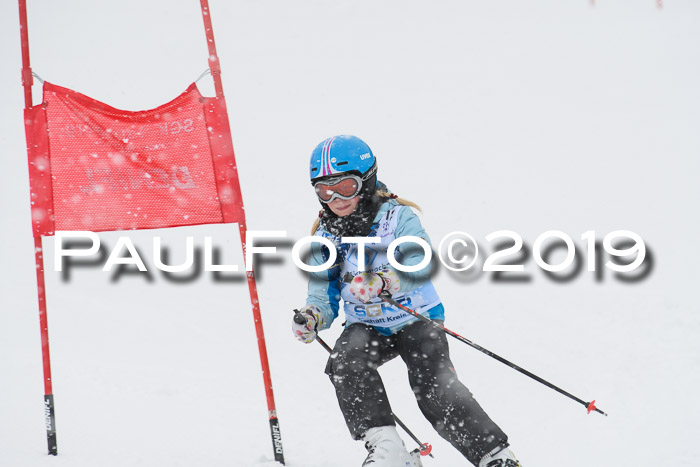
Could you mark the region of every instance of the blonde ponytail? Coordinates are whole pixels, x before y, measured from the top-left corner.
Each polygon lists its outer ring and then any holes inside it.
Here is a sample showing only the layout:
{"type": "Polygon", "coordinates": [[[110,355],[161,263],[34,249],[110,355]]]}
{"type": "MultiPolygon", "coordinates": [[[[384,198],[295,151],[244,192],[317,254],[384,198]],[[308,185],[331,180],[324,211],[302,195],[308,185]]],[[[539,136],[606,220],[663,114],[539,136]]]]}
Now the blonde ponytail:
{"type": "Polygon", "coordinates": [[[321,211],[321,212],[317,218],[315,220],[312,226],[311,233],[312,237],[318,229],[320,225],[320,221],[321,217],[320,216],[323,211],[321,211]]]}
{"type": "Polygon", "coordinates": [[[385,190],[379,190],[375,193],[381,198],[387,198],[394,199],[398,204],[411,207],[416,209],[421,212],[423,211],[417,204],[411,201],[401,198],[397,196],[392,193],[390,193],[385,190]]]}

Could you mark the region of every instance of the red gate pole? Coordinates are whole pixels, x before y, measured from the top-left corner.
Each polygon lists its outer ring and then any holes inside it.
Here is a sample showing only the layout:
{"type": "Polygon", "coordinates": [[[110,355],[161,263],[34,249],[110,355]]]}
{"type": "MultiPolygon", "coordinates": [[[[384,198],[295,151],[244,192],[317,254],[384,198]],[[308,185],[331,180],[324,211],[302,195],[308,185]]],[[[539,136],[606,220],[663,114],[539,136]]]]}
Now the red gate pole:
{"type": "Polygon", "coordinates": [[[28,32],[27,19],[26,0],[19,0],[20,29],[21,41],[22,63],[22,84],[24,88],[25,108],[28,108],[32,106],[32,92],[33,78],[30,65],[29,54],[28,32]]]}
{"type": "MultiPolygon", "coordinates": [[[[265,390],[267,400],[269,420],[275,461],[285,464],[279,422],[277,417],[270,371],[260,309],[254,272],[250,271],[246,273],[252,307],[265,390]]],[[[216,98],[221,100],[225,104],[221,75],[221,69],[215,45],[210,9],[207,0],[200,0],[206,35],[209,55],[209,62],[212,76],[215,84],[216,98]]],[[[246,258],[246,223],[244,217],[238,221],[244,258],[246,258]]],[[[228,114],[226,113],[225,118],[228,126],[228,114]]],[[[240,186],[238,186],[238,193],[240,193],[240,186]]]]}
{"type": "MultiPolygon", "coordinates": [[[[42,240],[41,236],[35,233],[34,238],[39,314],[41,333],[42,352],[44,383],[44,409],[47,435],[48,451],[49,455],[57,455],[57,448],[54,404],[52,386],[47,315],[43,259],[42,240]]],[[[22,84],[24,88],[25,109],[29,109],[32,105],[32,90],[33,78],[30,66],[26,0],[19,0],[19,9],[22,61],[22,84]]]]}

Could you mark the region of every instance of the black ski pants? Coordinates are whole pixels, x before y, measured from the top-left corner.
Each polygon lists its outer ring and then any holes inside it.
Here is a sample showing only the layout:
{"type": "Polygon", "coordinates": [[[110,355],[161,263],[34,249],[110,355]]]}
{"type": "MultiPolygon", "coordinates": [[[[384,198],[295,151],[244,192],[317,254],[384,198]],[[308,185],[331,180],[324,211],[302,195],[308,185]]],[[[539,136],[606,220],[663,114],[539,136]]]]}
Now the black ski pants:
{"type": "Polygon", "coordinates": [[[499,445],[507,445],[507,436],[489,417],[473,397],[469,390],[459,381],[450,358],[446,335],[428,324],[418,320],[390,336],[381,335],[372,326],[356,323],[347,326],[336,343],[325,370],[334,385],[341,410],[353,438],[360,439],[369,428],[396,424],[378,368],[382,364],[400,355],[407,367],[409,381],[421,411],[439,434],[457,449],[473,464],[477,465],[482,457],[499,445]]]}

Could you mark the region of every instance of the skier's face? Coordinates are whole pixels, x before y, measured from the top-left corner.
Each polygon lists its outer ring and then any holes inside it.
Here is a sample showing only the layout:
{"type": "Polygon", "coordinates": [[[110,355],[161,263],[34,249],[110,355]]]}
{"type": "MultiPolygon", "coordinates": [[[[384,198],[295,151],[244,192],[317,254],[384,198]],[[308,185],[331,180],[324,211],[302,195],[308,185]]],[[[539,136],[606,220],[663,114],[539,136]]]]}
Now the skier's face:
{"type": "Polygon", "coordinates": [[[339,217],[343,217],[353,213],[357,206],[359,202],[360,196],[356,196],[350,199],[345,200],[337,198],[330,202],[328,205],[333,213],[339,217]]]}

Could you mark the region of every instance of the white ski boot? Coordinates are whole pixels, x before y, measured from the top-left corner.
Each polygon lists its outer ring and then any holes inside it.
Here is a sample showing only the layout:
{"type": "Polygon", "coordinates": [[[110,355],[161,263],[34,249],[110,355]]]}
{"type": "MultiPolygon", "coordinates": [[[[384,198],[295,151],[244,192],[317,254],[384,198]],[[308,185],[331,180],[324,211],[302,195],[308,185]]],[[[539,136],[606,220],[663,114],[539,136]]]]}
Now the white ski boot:
{"type": "Polygon", "coordinates": [[[399,436],[395,426],[383,426],[369,429],[363,437],[365,446],[369,453],[361,467],[423,467],[421,462],[419,453],[411,454],[407,451],[403,442],[399,436]]]}
{"type": "Polygon", "coordinates": [[[522,467],[522,466],[508,447],[504,448],[499,446],[490,453],[484,456],[479,463],[479,467],[522,467]]]}

